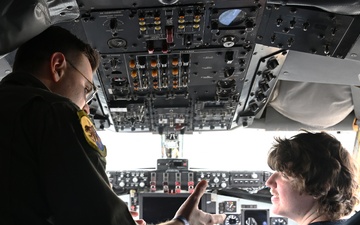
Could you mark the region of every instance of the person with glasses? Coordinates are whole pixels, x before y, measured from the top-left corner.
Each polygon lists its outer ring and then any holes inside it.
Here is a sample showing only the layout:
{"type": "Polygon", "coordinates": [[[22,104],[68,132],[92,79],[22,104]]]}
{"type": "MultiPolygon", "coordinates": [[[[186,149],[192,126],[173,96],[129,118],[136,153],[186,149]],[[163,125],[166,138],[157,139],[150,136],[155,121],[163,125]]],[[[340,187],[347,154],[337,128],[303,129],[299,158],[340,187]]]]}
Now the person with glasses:
{"type": "MultiPolygon", "coordinates": [[[[16,52],[12,73],[3,78],[0,83],[1,119],[2,117],[0,140],[1,144],[0,171],[1,182],[0,187],[0,223],[12,225],[33,224],[41,225],[56,224],[77,225],[81,224],[92,225],[144,225],[146,221],[133,219],[139,214],[129,211],[127,205],[112,191],[106,172],[106,147],[101,141],[88,115],[84,110],[98,90],[92,78],[99,65],[99,54],[88,44],[78,38],[66,29],[56,26],[52,26],[19,47],[16,52]]],[[[193,193],[178,210],[175,219],[163,223],[168,225],[197,224],[220,224],[225,218],[225,214],[209,214],[198,209],[198,203],[206,188],[206,180],[197,184],[193,193]]]]}
{"type": "Polygon", "coordinates": [[[268,156],[268,164],[271,169],[275,171],[266,181],[266,186],[270,188],[272,207],[271,211],[275,214],[290,218],[300,225],[336,225],[345,224],[346,218],[353,213],[359,203],[359,178],[358,170],[355,159],[352,156],[335,137],[325,132],[320,132],[314,133],[304,130],[304,131],[290,138],[275,138],[276,142],[273,145],[268,156]]]}

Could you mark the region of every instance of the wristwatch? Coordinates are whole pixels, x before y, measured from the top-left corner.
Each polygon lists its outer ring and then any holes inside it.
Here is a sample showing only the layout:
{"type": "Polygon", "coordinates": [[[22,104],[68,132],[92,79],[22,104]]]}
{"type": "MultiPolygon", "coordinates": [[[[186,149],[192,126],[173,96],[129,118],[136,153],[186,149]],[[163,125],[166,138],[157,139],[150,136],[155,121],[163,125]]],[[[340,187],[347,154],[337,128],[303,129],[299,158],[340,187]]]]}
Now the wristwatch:
{"type": "Polygon", "coordinates": [[[190,225],[187,219],[184,217],[180,215],[175,217],[174,216],[173,220],[177,220],[181,222],[185,225],[190,225]]]}

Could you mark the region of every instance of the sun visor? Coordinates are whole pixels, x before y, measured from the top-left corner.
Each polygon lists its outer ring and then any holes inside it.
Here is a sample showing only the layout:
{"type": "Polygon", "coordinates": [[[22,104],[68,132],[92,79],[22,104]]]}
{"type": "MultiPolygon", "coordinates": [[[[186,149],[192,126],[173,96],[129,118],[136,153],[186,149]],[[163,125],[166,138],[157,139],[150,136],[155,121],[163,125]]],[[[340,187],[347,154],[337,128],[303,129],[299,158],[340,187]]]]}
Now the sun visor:
{"type": "Polygon", "coordinates": [[[310,0],[312,1],[306,0],[268,0],[267,3],[270,4],[274,4],[292,6],[296,6],[315,7],[331,13],[347,15],[360,15],[360,1],[358,0],[338,0],[334,1],[324,0],[310,0]]]}
{"type": "Polygon", "coordinates": [[[0,55],[6,54],[14,50],[23,43],[40,33],[50,26],[60,22],[67,22],[78,18],[80,14],[76,0],[52,0],[47,1],[43,0],[0,0],[0,31],[1,29],[0,38],[0,55]]]}
{"type": "Polygon", "coordinates": [[[352,99],[351,89],[349,85],[342,85],[328,84],[285,81],[281,80],[277,85],[273,94],[273,99],[268,104],[285,117],[306,125],[323,129],[333,126],[339,123],[343,120],[353,111],[354,107],[352,99]]]}

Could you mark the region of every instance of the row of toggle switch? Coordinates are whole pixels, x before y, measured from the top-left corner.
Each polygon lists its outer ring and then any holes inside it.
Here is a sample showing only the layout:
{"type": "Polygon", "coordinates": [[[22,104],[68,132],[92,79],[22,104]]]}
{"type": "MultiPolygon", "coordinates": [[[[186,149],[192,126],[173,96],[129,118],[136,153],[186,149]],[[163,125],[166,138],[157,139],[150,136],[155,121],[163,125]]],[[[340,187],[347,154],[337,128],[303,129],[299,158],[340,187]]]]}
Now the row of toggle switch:
{"type": "Polygon", "coordinates": [[[262,171],[186,171],[166,171],[168,172],[160,171],[109,171],[108,175],[114,189],[147,189],[151,192],[153,192],[161,190],[166,193],[171,192],[177,193],[183,190],[191,192],[197,183],[202,180],[208,180],[208,189],[224,189],[229,188],[252,189],[261,189],[265,184],[265,182],[271,174],[270,172],[262,171]]]}

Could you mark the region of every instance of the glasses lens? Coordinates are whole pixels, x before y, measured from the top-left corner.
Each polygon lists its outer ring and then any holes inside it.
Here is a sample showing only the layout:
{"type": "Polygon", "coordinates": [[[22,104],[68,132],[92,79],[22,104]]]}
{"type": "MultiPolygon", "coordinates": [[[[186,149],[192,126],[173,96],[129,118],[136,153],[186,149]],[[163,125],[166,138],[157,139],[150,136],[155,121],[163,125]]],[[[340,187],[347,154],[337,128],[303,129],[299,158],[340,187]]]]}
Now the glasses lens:
{"type": "Polygon", "coordinates": [[[93,99],[97,92],[98,91],[96,87],[83,73],[74,66],[71,62],[67,60],[67,61],[75,70],[79,72],[79,74],[85,78],[92,86],[92,90],[86,95],[86,103],[88,103],[93,99]]]}
{"type": "Polygon", "coordinates": [[[98,90],[97,89],[95,85],[94,84],[91,92],[87,94],[86,99],[86,103],[89,103],[95,96],[98,90]]]}

